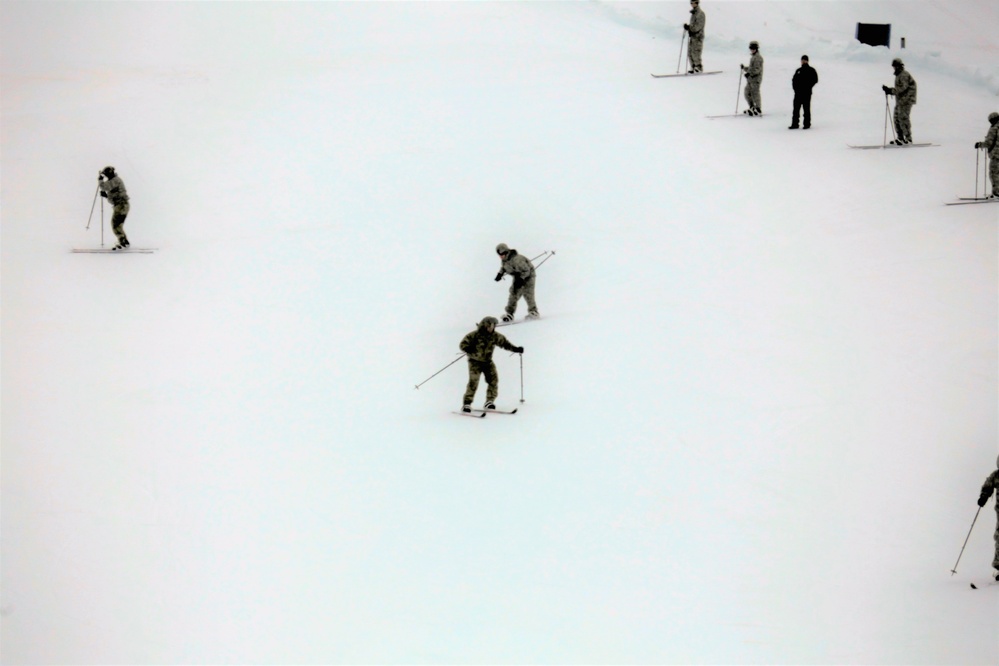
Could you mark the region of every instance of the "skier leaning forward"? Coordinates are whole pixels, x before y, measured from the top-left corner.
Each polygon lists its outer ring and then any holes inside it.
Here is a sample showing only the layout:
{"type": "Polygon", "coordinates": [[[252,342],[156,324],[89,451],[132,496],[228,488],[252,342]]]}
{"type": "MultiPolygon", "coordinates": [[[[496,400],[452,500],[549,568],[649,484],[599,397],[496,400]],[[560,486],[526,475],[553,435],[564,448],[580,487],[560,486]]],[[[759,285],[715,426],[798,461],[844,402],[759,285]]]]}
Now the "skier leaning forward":
{"type": "Polygon", "coordinates": [[[114,167],[108,165],[99,174],[99,187],[101,196],[108,199],[113,205],[113,216],[111,222],[112,229],[119,242],[111,249],[115,251],[127,249],[130,245],[124,230],[124,224],[130,208],[129,198],[122,179],[116,173],[114,167]]]}
{"type": "Polygon", "coordinates": [[[517,253],[516,249],[511,249],[504,243],[500,243],[495,249],[501,260],[501,268],[494,279],[499,282],[505,274],[513,275],[513,283],[510,288],[508,301],[502,318],[505,323],[513,320],[519,300],[525,298],[528,308],[527,319],[535,319],[540,317],[535,300],[535,283],[536,275],[534,266],[528,258],[517,253]]]}
{"type": "Polygon", "coordinates": [[[999,458],[997,458],[997,469],[990,474],[986,479],[981,489],[981,493],[978,502],[978,507],[984,507],[994,492],[997,494],[996,501],[997,524],[994,535],[995,545],[995,551],[992,565],[995,570],[994,574],[997,581],[999,581],[999,458]]]}
{"type": "Polygon", "coordinates": [[[469,333],[460,341],[459,348],[467,355],[469,378],[464,396],[462,411],[470,412],[472,403],[479,384],[480,375],[485,375],[487,386],[485,409],[495,409],[494,402],[498,395],[498,374],[492,356],[495,346],[516,353],[523,353],[524,349],[509,342],[506,337],[494,330],[498,321],[495,317],[487,316],[480,321],[476,330],[469,333]]]}

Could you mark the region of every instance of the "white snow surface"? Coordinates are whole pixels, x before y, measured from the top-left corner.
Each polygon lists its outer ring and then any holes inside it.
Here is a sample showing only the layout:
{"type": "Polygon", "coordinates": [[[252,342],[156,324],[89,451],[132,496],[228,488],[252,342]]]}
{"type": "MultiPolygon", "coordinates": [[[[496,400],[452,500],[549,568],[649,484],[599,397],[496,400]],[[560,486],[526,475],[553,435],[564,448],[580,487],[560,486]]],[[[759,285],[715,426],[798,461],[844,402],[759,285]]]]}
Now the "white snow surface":
{"type": "MultiPolygon", "coordinates": [[[[11,664],[236,663],[603,663],[994,664],[999,658],[999,586],[990,581],[994,504],[982,509],[956,572],[983,479],[995,468],[999,428],[997,205],[943,206],[977,189],[975,149],[999,103],[999,5],[994,2],[706,2],[708,78],[655,80],[649,74],[675,72],[687,3],[2,3],[2,662],[11,664]],[[457,342],[483,316],[501,314],[509,282],[494,283],[499,241],[529,255],[557,251],[539,270],[537,296],[544,320],[500,330],[526,354],[497,353],[502,407],[521,407],[516,416],[456,417],[466,379],[463,359],[415,391],[414,386],[458,357],[457,342]],[[115,165],[130,193],[129,239],[156,254],[70,254],[101,243],[101,206],[86,231],[97,171],[115,165]],[[846,144],[883,142],[891,58],[903,57],[920,86],[912,133],[933,148],[858,152],[846,144]],[[736,110],[739,74],[751,38],[766,58],[762,118],[705,119],[736,110]],[[791,76],[804,52],[818,72],[811,130],[790,132],[791,76]],[[853,41],[860,21],[893,24],[891,50],[853,41]]],[[[105,207],[103,242],[113,243],[105,207]]]]}

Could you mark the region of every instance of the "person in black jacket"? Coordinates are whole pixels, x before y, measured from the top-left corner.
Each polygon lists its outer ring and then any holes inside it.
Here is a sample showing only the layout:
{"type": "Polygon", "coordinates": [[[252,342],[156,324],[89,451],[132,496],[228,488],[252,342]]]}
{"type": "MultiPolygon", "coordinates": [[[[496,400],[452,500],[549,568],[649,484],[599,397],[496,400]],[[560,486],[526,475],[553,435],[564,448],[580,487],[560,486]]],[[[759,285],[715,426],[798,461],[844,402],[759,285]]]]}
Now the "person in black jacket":
{"type": "Polygon", "coordinates": [[[792,85],[794,92],[792,123],[788,129],[799,129],[799,111],[803,111],[803,129],[809,129],[811,125],[811,118],[810,105],[812,89],[818,82],[817,71],[809,65],[809,58],[806,54],[801,59],[801,67],[797,69],[792,78],[792,85]]]}

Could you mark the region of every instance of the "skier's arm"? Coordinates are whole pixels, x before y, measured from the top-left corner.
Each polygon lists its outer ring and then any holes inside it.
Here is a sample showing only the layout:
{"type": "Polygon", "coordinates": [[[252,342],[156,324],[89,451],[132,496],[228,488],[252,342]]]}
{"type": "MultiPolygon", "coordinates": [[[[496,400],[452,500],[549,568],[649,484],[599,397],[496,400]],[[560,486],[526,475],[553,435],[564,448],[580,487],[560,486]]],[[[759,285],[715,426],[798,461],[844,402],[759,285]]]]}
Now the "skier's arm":
{"type": "Polygon", "coordinates": [[[991,474],[987,478],[981,489],[981,493],[978,502],[978,507],[984,507],[990,497],[991,497],[996,486],[999,481],[999,469],[991,474]]]}

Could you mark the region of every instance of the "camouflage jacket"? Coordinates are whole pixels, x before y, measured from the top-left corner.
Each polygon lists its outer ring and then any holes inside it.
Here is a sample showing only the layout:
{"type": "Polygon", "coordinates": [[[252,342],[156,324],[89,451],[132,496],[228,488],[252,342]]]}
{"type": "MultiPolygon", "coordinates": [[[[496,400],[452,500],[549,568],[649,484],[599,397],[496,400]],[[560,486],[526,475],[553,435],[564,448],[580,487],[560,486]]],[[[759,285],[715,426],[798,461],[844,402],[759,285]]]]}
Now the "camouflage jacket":
{"type": "Polygon", "coordinates": [[[511,249],[506,260],[501,261],[501,269],[500,274],[509,274],[514,277],[515,281],[524,282],[531,278],[535,277],[535,270],[533,265],[529,259],[522,255],[518,254],[516,250],[511,249]]]}
{"type": "Polygon", "coordinates": [[[894,87],[890,89],[890,93],[896,96],[896,104],[913,105],[917,103],[917,86],[915,81],[911,74],[903,68],[895,77],[895,83],[894,87]]]}
{"type": "Polygon", "coordinates": [[[489,332],[480,324],[476,331],[468,333],[459,344],[459,348],[468,355],[470,359],[477,361],[490,361],[495,347],[499,347],[511,351],[515,351],[515,346],[507,340],[505,336],[495,331],[489,332]]]}
{"type": "Polygon", "coordinates": [[[100,189],[107,194],[107,197],[112,204],[117,206],[127,204],[129,200],[124,184],[121,178],[117,175],[112,178],[107,180],[101,180],[99,184],[100,189]]]}
{"type": "Polygon", "coordinates": [[[691,10],[691,17],[689,23],[689,33],[691,38],[703,38],[706,21],[705,13],[698,7],[691,10]]]}
{"type": "Polygon", "coordinates": [[[991,126],[985,138],[982,142],[983,147],[989,151],[989,156],[994,159],[999,159],[999,122],[991,126]]]}
{"type": "Polygon", "coordinates": [[[762,81],[764,65],[764,59],[758,52],[751,56],[749,64],[745,68],[748,81],[759,83],[762,81]]]}

